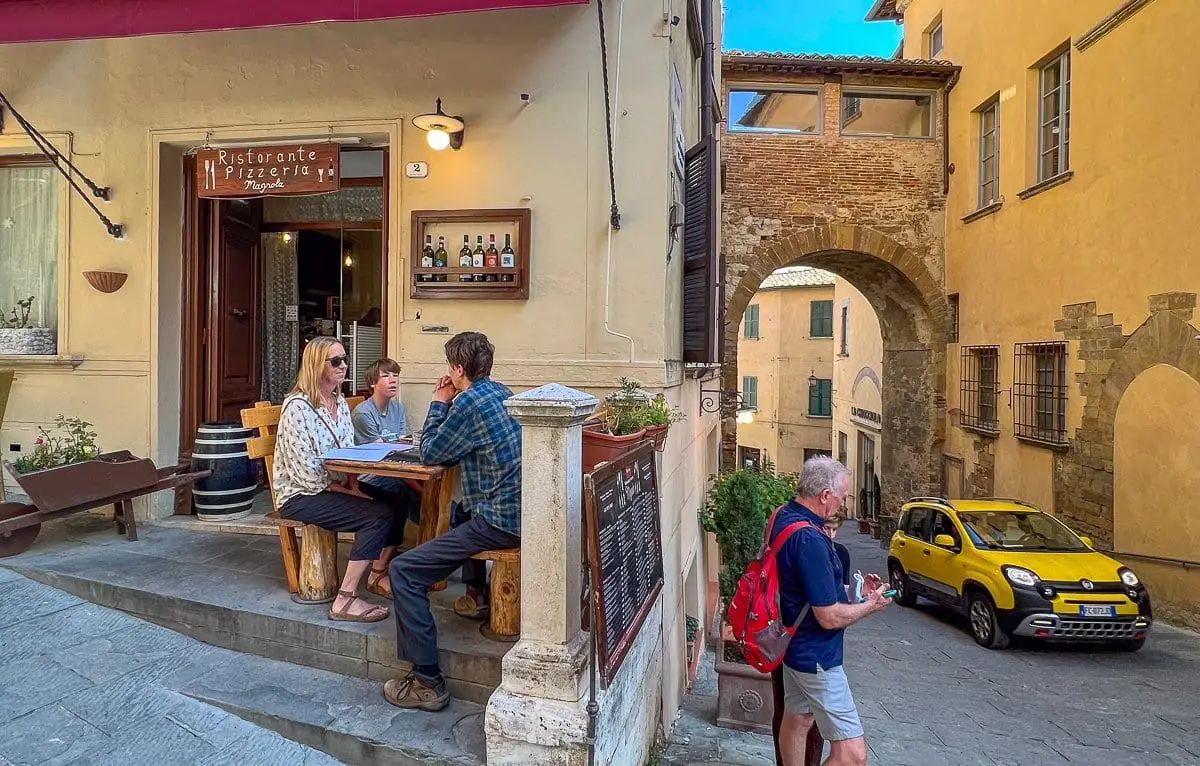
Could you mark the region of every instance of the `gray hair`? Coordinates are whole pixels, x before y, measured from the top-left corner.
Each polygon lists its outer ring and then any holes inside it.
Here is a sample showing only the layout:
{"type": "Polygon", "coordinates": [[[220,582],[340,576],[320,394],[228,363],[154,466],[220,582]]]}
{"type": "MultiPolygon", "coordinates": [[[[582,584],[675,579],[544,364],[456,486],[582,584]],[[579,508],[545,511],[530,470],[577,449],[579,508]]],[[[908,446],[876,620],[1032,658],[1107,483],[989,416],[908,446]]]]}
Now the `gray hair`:
{"type": "Polygon", "coordinates": [[[799,475],[796,493],[797,497],[806,498],[818,497],[826,488],[835,494],[839,489],[838,484],[842,476],[850,476],[850,471],[840,462],[828,456],[821,455],[811,458],[805,462],[799,475]]]}

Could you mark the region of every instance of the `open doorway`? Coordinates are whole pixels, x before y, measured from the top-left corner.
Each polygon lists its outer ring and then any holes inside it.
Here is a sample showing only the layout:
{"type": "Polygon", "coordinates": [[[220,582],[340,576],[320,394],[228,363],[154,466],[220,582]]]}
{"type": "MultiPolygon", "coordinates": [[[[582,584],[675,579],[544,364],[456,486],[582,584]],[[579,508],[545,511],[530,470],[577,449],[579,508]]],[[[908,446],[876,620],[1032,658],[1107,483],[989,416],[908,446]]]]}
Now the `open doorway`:
{"type": "MultiPolygon", "coordinates": [[[[386,349],[387,199],[386,149],[340,149],[340,190],[317,195],[242,199],[200,199],[194,191],[195,159],[185,158],[185,216],[182,278],[180,460],[190,460],[197,426],[205,422],[239,422],[241,410],[259,401],[279,402],[294,383],[304,346],[315,336],[337,336],[347,348],[350,367],[344,393],[363,393],[365,369],[386,349]]],[[[191,514],[190,492],[177,493],[175,513],[191,514]]]]}

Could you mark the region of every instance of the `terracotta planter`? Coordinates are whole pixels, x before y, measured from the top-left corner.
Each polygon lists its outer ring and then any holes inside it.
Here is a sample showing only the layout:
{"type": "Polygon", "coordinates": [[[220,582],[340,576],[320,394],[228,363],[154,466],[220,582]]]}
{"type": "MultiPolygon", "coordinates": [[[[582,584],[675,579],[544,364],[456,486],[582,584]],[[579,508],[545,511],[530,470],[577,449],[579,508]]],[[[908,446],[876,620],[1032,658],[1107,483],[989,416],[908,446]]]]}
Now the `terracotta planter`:
{"type": "Polygon", "coordinates": [[[637,446],[646,436],[646,429],[642,429],[632,434],[619,436],[613,436],[599,430],[602,426],[589,427],[591,424],[585,424],[583,434],[582,457],[582,469],[584,474],[590,473],[598,464],[614,460],[637,446]]]}
{"type": "Polygon", "coordinates": [[[858,529],[860,534],[870,534],[870,520],[861,518],[857,520],[858,524],[858,529]]]}
{"type": "Polygon", "coordinates": [[[718,678],[718,705],[716,722],[718,726],[761,734],[771,735],[774,712],[774,698],[771,675],[761,673],[746,663],[725,660],[725,647],[731,644],[736,648],[736,643],[724,641],[719,642],[715,667],[718,678]]]}
{"type": "Polygon", "coordinates": [[[661,452],[665,449],[669,428],[667,425],[655,425],[653,426],[647,426],[645,430],[645,437],[652,440],[654,443],[656,451],[661,452]]]}

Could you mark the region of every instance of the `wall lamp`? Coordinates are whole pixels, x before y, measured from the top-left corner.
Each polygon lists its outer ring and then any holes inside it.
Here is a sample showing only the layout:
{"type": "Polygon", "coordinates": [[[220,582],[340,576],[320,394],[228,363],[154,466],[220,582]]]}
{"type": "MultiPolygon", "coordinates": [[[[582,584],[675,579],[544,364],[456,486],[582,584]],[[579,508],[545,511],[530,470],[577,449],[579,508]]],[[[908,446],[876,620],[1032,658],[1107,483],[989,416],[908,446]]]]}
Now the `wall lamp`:
{"type": "Polygon", "coordinates": [[[441,151],[449,147],[457,151],[461,148],[465,131],[465,122],[461,117],[446,115],[442,110],[442,102],[439,97],[436,101],[436,112],[415,116],[412,121],[413,125],[427,133],[426,139],[429,147],[436,151],[441,151]]]}
{"type": "Polygon", "coordinates": [[[736,416],[738,422],[744,424],[753,423],[755,415],[755,409],[746,405],[740,392],[733,390],[707,389],[700,388],[700,413],[719,413],[723,417],[736,416]]]}

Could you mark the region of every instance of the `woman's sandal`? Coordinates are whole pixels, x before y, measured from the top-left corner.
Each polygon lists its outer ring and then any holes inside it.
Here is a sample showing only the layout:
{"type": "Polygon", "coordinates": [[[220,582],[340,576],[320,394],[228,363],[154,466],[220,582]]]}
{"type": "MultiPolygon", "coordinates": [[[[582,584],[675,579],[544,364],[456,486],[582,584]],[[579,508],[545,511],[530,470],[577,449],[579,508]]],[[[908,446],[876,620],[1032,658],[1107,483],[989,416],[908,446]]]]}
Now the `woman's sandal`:
{"type": "Polygon", "coordinates": [[[375,605],[360,599],[356,593],[338,590],[338,595],[348,599],[346,605],[340,610],[336,610],[331,606],[328,619],[335,621],[341,621],[365,623],[375,623],[386,619],[390,613],[387,608],[375,605]],[[349,610],[356,601],[361,601],[371,607],[360,614],[352,614],[349,610]]]}
{"type": "Polygon", "coordinates": [[[368,575],[366,588],[368,592],[386,598],[391,599],[393,595],[388,577],[388,569],[379,570],[372,567],[368,575]],[[387,583],[386,588],[379,583],[387,583]]]}

